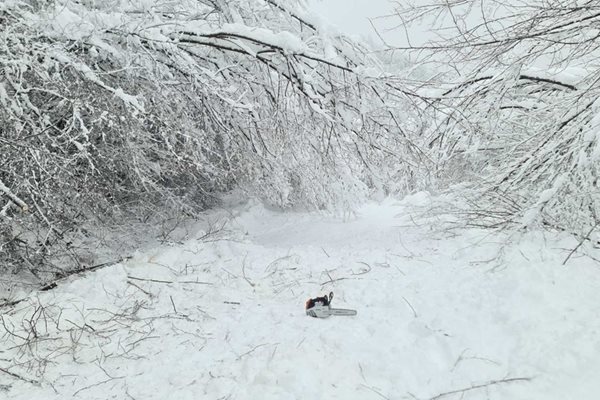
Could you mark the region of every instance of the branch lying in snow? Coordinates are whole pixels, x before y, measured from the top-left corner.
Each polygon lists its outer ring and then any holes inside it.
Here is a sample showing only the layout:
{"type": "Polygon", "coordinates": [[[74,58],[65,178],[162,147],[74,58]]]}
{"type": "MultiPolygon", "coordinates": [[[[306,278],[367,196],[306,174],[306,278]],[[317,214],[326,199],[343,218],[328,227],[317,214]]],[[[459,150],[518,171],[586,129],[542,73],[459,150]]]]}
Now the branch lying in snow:
{"type": "Polygon", "coordinates": [[[126,256],[120,259],[99,264],[88,267],[84,267],[72,270],[65,272],[61,278],[52,282],[46,284],[40,288],[40,291],[45,291],[50,290],[56,288],[59,282],[65,279],[70,276],[92,271],[106,267],[112,266],[122,262],[132,257],[130,256],[126,256]]]}
{"type": "Polygon", "coordinates": [[[141,278],[128,275],[128,279],[132,279],[134,280],[151,282],[158,283],[173,284],[174,282],[175,281],[170,281],[162,280],[147,278],[141,278]]]}
{"type": "Polygon", "coordinates": [[[417,312],[415,310],[409,301],[403,296],[401,296],[403,299],[411,309],[415,318],[419,317],[418,316],[417,312]]]}
{"type": "MultiPolygon", "coordinates": [[[[365,388],[373,392],[378,395],[382,398],[386,400],[390,400],[390,398],[384,395],[373,387],[362,384],[360,386],[365,388]]],[[[361,369],[362,371],[362,368],[361,369]]]]}
{"type": "Polygon", "coordinates": [[[430,398],[429,400],[435,400],[451,395],[456,394],[463,393],[474,390],[505,383],[509,383],[523,381],[527,382],[531,381],[532,377],[518,377],[514,378],[508,378],[500,380],[494,380],[481,384],[472,386],[467,388],[459,389],[442,393],[430,398]]]}
{"type": "Polygon", "coordinates": [[[325,282],[321,283],[321,286],[325,286],[325,285],[330,283],[333,284],[334,282],[348,279],[350,278],[344,277],[333,279],[328,270],[325,270],[326,273],[330,280],[325,282]]]}
{"type": "Polygon", "coordinates": [[[255,284],[247,277],[245,271],[246,263],[246,259],[245,257],[242,263],[242,272],[244,280],[252,287],[255,287],[255,284]]]}
{"type": "Polygon", "coordinates": [[[599,224],[599,222],[597,222],[588,232],[580,241],[577,246],[573,249],[571,251],[567,257],[565,259],[562,264],[562,265],[566,265],[566,264],[571,257],[582,245],[586,240],[589,240],[592,233],[596,228],[599,224]]]}
{"type": "MultiPolygon", "coordinates": [[[[38,289],[41,291],[47,291],[56,288],[58,285],[58,283],[66,279],[67,277],[85,272],[93,271],[102,268],[114,265],[131,258],[131,256],[127,256],[115,261],[106,262],[89,267],[85,268],[81,268],[74,270],[68,271],[60,278],[54,281],[45,284],[38,289]]],[[[6,307],[11,307],[16,305],[26,300],[28,298],[21,298],[21,299],[0,303],[0,309],[6,307]]]]}
{"type": "Polygon", "coordinates": [[[132,282],[128,280],[127,283],[132,286],[138,289],[151,298],[155,297],[154,296],[153,294],[143,289],[139,286],[132,282]]]}
{"type": "Polygon", "coordinates": [[[134,280],[151,282],[158,283],[171,284],[175,283],[192,284],[208,285],[212,285],[214,283],[209,282],[197,281],[172,281],[162,280],[147,278],[141,278],[128,275],[128,278],[134,280]]]}
{"type": "Polygon", "coordinates": [[[257,350],[257,349],[266,346],[273,345],[277,345],[280,343],[264,343],[256,346],[250,350],[238,356],[237,360],[239,361],[240,360],[245,356],[246,356],[252,353],[257,350]]]}
{"type": "Polygon", "coordinates": [[[173,309],[176,315],[177,313],[178,315],[178,311],[177,310],[172,296],[170,294],[169,298],[170,296],[170,299],[173,309]]]}
{"type": "Polygon", "coordinates": [[[33,384],[39,386],[39,382],[37,381],[26,378],[23,377],[15,373],[11,372],[6,369],[0,367],[0,371],[5,373],[17,379],[33,384]]]}
{"type": "Polygon", "coordinates": [[[116,377],[112,378],[112,377],[107,379],[88,386],[82,388],[73,393],[73,397],[77,396],[80,393],[91,388],[96,387],[114,380],[123,379],[127,377],[123,376],[121,377],[116,377]]]}

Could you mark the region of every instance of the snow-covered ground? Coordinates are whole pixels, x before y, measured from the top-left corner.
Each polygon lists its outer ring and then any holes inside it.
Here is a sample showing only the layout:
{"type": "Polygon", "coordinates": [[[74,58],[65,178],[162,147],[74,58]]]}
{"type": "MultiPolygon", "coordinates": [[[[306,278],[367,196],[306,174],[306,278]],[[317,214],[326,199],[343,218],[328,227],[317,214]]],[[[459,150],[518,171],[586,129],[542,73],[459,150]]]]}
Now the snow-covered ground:
{"type": "MultiPolygon", "coordinates": [[[[314,213],[276,212],[253,202],[231,209],[224,231],[204,237],[203,232],[182,243],[141,252],[125,262],[66,280],[53,290],[37,293],[12,308],[2,308],[4,327],[0,326],[0,399],[262,399],[509,399],[580,400],[600,398],[600,267],[583,253],[596,251],[584,245],[565,265],[561,264],[577,241],[550,233],[496,234],[476,229],[446,230],[445,217],[424,217],[415,205],[426,205],[430,199],[423,192],[400,201],[387,200],[362,207],[356,214],[336,218],[314,213]],[[357,317],[335,317],[319,320],[304,316],[305,299],[334,291],[334,306],[358,309],[357,317]]],[[[206,215],[218,227],[224,212],[206,215]]]]}

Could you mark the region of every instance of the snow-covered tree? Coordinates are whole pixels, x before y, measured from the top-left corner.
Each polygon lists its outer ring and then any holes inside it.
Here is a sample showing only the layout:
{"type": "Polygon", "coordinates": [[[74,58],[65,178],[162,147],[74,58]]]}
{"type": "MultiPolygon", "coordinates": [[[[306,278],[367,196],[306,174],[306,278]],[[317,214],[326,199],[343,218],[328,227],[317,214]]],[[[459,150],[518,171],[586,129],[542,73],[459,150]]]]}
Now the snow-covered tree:
{"type": "Polygon", "coordinates": [[[301,205],[324,208],[361,198],[374,190],[395,190],[413,184],[421,153],[411,134],[420,124],[407,111],[417,98],[396,79],[387,79],[365,46],[325,27],[297,1],[261,0],[186,0],[171,2],[158,0],[10,1],[0,3],[0,153],[3,246],[6,264],[34,266],[52,259],[53,249],[79,263],[79,255],[94,226],[105,226],[134,217],[149,223],[173,210],[189,214],[213,204],[220,193],[237,187],[279,206],[301,205]]]}
{"type": "Polygon", "coordinates": [[[586,232],[597,223],[600,204],[599,178],[600,144],[599,128],[600,60],[598,26],[600,19],[600,3],[592,1],[570,0],[509,1],[440,1],[416,4],[398,1],[398,12],[405,22],[428,21],[438,25],[437,37],[426,45],[411,47],[428,62],[435,62],[442,74],[430,82],[436,89],[429,91],[431,116],[436,122],[430,131],[429,148],[435,154],[437,176],[442,183],[464,181],[474,183],[478,193],[484,195],[475,204],[475,218],[495,227],[514,222],[523,227],[538,222],[577,233],[586,232]]]}

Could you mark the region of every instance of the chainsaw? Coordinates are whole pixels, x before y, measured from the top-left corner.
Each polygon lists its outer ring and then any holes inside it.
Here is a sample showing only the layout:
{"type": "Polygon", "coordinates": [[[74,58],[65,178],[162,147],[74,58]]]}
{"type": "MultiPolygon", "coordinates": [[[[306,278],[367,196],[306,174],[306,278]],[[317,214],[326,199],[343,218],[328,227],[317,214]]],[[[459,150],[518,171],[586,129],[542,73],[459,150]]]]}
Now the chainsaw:
{"type": "Polygon", "coordinates": [[[333,299],[333,292],[329,292],[329,296],[324,296],[320,297],[312,298],[306,301],[305,307],[306,315],[317,318],[326,318],[330,316],[354,316],[358,314],[356,310],[349,309],[331,308],[331,303],[333,299]]]}

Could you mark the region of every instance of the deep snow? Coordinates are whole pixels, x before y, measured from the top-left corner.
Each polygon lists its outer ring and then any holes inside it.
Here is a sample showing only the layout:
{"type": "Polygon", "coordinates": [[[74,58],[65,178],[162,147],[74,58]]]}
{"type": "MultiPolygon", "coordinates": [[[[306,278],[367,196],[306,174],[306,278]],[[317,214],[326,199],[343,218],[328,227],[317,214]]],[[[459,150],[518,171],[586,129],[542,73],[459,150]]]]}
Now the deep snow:
{"type": "Polygon", "coordinates": [[[451,216],[423,214],[433,204],[427,194],[421,193],[399,201],[389,199],[360,208],[355,214],[332,218],[315,213],[276,212],[253,202],[206,216],[217,227],[226,214],[228,221],[225,230],[201,239],[203,230],[186,242],[140,252],[127,262],[63,281],[56,289],[31,295],[27,301],[2,311],[5,328],[0,326],[0,398],[13,399],[265,399],[509,399],[580,400],[600,398],[600,268],[585,252],[597,257],[596,250],[584,244],[566,265],[561,264],[577,241],[568,237],[549,233],[505,234],[473,229],[447,229],[451,216]],[[358,316],[319,320],[304,316],[304,300],[334,290],[334,306],[358,309],[358,316]]]}

